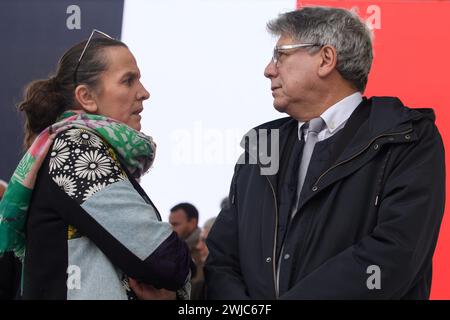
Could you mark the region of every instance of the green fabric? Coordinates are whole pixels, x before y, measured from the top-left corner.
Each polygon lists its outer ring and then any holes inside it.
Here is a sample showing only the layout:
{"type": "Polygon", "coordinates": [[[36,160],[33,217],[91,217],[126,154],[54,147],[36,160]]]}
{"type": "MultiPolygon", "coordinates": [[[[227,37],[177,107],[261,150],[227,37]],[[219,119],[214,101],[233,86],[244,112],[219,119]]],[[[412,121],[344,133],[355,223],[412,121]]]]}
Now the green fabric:
{"type": "Polygon", "coordinates": [[[131,128],[125,124],[103,116],[83,113],[72,111],[68,111],[58,118],[58,122],[46,129],[36,138],[19,163],[10,180],[8,187],[0,204],[0,256],[7,251],[13,251],[18,258],[23,260],[25,253],[25,226],[28,209],[37,174],[56,135],[61,132],[73,128],[79,128],[94,133],[108,143],[120,157],[122,162],[134,177],[138,178],[147,172],[151,166],[155,156],[156,146],[152,138],[131,128]]]}

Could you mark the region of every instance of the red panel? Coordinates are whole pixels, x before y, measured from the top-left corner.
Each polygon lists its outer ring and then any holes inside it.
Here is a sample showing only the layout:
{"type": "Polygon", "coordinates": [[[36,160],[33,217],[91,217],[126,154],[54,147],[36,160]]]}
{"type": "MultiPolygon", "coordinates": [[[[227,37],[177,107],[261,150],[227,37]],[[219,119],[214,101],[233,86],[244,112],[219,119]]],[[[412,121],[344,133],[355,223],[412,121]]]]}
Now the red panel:
{"type": "MultiPolygon", "coordinates": [[[[349,9],[354,8],[363,19],[367,19],[374,32],[374,60],[365,96],[397,96],[408,106],[417,108],[422,107],[431,107],[435,110],[437,118],[436,122],[443,138],[446,150],[450,150],[450,90],[448,78],[450,74],[450,1],[298,1],[296,6],[315,5],[342,7],[349,9]]],[[[446,209],[434,258],[433,282],[431,295],[431,299],[450,299],[450,231],[450,216],[446,209]]],[[[449,193],[449,179],[447,179],[447,200],[449,193]]],[[[447,169],[449,162],[448,156],[446,157],[447,169]]]]}

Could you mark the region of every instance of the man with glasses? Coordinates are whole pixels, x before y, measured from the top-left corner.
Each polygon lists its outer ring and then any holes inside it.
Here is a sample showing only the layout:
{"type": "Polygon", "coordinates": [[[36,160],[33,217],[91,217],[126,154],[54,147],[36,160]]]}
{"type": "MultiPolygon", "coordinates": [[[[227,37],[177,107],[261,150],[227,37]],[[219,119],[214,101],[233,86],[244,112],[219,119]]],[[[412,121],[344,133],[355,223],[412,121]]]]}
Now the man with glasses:
{"type": "MultiPolygon", "coordinates": [[[[370,31],[360,19],[348,10],[322,7],[308,7],[283,14],[268,24],[268,30],[279,37],[271,59],[263,74],[270,80],[275,109],[290,116],[258,126],[256,132],[267,129],[270,135],[277,134],[280,159],[279,171],[272,175],[262,175],[262,164],[237,163],[230,191],[231,204],[220,213],[207,239],[209,254],[205,269],[209,299],[429,299],[433,256],[444,208],[445,180],[444,153],[441,137],[434,123],[434,112],[430,109],[409,109],[394,97],[363,97],[373,57],[370,31]]],[[[250,145],[245,152],[251,157],[250,145]]]]}

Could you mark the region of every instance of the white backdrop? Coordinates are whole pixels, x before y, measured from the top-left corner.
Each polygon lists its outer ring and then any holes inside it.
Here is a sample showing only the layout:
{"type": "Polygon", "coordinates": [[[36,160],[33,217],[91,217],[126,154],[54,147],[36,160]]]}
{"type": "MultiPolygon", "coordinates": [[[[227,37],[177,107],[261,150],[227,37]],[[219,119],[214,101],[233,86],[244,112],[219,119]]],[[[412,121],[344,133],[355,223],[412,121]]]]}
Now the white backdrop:
{"type": "Polygon", "coordinates": [[[179,202],[192,202],[200,211],[200,225],[207,219],[218,214],[220,202],[228,193],[235,162],[242,150],[239,146],[240,139],[249,129],[261,123],[284,116],[273,109],[269,80],[263,77],[263,71],[270,58],[276,39],[268,34],[265,27],[267,22],[282,12],[293,10],[296,4],[295,0],[268,1],[264,0],[227,1],[213,0],[168,1],[164,0],[129,0],[125,2],[122,39],[135,55],[142,74],[142,82],[152,96],[144,105],[142,131],[154,137],[158,146],[154,166],[141,182],[166,221],[171,207],[179,202]]]}

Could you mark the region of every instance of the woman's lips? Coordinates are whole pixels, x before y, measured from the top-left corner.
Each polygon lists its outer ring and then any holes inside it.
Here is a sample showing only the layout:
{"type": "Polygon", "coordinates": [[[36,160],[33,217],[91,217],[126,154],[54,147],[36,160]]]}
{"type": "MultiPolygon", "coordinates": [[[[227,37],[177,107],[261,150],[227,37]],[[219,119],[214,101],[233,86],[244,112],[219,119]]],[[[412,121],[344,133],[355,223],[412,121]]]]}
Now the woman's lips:
{"type": "Polygon", "coordinates": [[[143,108],[141,108],[136,111],[131,114],[133,115],[138,115],[138,117],[143,110],[143,108]]]}

